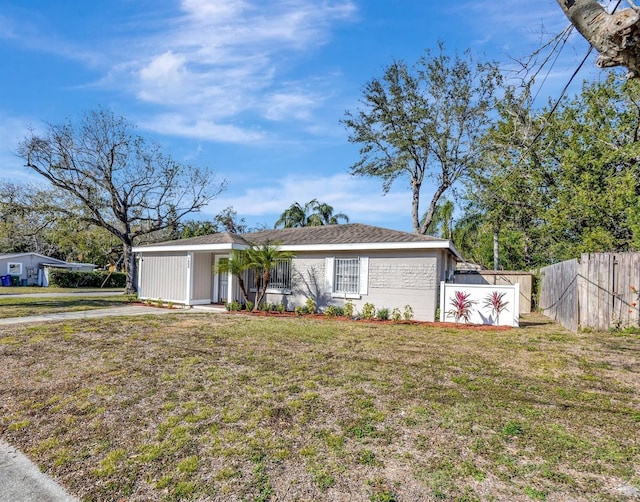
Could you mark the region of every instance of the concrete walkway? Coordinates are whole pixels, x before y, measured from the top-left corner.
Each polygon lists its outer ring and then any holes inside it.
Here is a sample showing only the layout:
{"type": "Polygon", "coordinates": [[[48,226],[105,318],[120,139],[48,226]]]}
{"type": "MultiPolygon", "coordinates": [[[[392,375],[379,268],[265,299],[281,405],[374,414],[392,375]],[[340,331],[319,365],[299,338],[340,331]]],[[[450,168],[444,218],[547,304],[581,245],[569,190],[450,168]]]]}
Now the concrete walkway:
{"type": "Polygon", "coordinates": [[[26,457],[20,452],[0,439],[0,502],[74,502],[79,500],[71,496],[50,477],[43,473],[26,457]]]}
{"type": "MultiPolygon", "coordinates": [[[[79,499],[72,497],[50,477],[40,471],[31,461],[15,448],[0,439],[0,502],[75,502],[79,499]]],[[[177,309],[159,308],[137,305],[124,305],[119,307],[72,312],[55,313],[24,317],[0,319],[0,325],[36,323],[69,319],[83,319],[118,316],[158,315],[182,313],[225,312],[222,306],[205,305],[190,309],[177,309]]],[[[14,296],[53,296],[58,294],[16,295],[14,296]]],[[[59,296],[69,296],[63,293],[59,296]]],[[[97,293],[98,296],[106,293],[97,293]]]]}

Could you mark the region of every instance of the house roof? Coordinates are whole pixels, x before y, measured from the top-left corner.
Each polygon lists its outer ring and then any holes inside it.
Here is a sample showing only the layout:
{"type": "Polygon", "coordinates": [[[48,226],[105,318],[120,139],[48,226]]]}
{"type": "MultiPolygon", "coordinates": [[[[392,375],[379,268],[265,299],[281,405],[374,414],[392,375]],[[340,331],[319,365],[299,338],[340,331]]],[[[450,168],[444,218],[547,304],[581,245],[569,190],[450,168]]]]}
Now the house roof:
{"type": "Polygon", "coordinates": [[[135,247],[134,251],[139,253],[163,251],[186,251],[234,249],[242,249],[253,244],[276,243],[284,250],[294,251],[378,249],[449,249],[456,257],[461,258],[449,240],[356,223],[346,224],[266,230],[244,234],[220,233],[135,247]]]}
{"type": "Polygon", "coordinates": [[[20,253],[4,253],[0,254],[0,259],[4,260],[7,259],[17,259],[26,256],[36,256],[44,260],[48,260],[52,262],[59,263],[66,263],[65,261],[61,260],[34,252],[22,252],[20,253]]]}

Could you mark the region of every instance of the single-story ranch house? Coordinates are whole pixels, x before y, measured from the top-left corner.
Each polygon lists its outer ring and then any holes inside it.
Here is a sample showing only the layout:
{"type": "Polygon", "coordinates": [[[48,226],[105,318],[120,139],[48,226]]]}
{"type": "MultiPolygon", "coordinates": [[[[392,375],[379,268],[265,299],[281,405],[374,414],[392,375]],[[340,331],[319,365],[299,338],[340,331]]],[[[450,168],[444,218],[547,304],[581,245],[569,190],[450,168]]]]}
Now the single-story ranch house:
{"type": "MultiPolygon", "coordinates": [[[[367,302],[378,308],[398,308],[402,311],[407,304],[412,307],[415,319],[433,321],[438,303],[439,283],[452,278],[456,263],[461,257],[450,241],[437,238],[360,224],[335,225],[267,230],[244,234],[223,233],[134,247],[138,260],[138,290],[140,300],[159,299],[185,305],[192,305],[241,301],[237,280],[230,274],[215,274],[216,265],[229,258],[231,250],[244,250],[252,244],[276,243],[281,250],[293,253],[294,257],[279,264],[274,268],[265,301],[276,304],[283,303],[288,311],[305,304],[307,298],[314,298],[320,311],[330,305],[342,305],[350,299],[358,311],[367,302]]],[[[254,283],[252,273],[247,272],[244,281],[248,288],[254,283]]]]}
{"type": "Polygon", "coordinates": [[[62,268],[77,271],[92,271],[97,267],[93,264],[83,263],[68,262],[33,252],[24,252],[22,253],[14,253],[0,254],[0,276],[10,275],[17,278],[20,285],[29,285],[48,286],[48,273],[51,268],[62,268]]]}

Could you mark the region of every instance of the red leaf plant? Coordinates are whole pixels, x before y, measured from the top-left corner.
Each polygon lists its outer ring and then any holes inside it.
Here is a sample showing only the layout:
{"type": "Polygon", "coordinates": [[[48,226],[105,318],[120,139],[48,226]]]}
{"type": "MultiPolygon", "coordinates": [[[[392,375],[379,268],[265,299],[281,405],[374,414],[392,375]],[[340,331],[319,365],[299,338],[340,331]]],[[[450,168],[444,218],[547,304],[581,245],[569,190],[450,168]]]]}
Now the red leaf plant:
{"type": "Polygon", "coordinates": [[[453,308],[447,311],[447,315],[455,317],[455,322],[458,323],[460,319],[463,319],[465,323],[468,323],[470,318],[472,307],[477,302],[470,299],[471,293],[467,293],[463,291],[455,291],[454,295],[449,300],[453,308]]]}
{"type": "Polygon", "coordinates": [[[505,310],[509,303],[509,302],[504,299],[506,292],[501,293],[497,291],[494,291],[485,297],[483,305],[485,308],[489,308],[495,316],[496,320],[494,325],[499,325],[499,316],[501,312],[505,310]]]}

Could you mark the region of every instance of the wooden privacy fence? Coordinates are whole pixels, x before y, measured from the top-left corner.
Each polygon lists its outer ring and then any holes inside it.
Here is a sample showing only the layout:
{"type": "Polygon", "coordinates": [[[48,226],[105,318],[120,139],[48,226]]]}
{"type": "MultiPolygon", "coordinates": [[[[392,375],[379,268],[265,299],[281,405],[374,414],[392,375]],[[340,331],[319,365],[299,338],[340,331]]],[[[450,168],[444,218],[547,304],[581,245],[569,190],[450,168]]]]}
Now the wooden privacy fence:
{"type": "Polygon", "coordinates": [[[583,254],[579,260],[575,259],[542,268],[540,282],[540,307],[543,313],[573,332],[586,328],[601,330],[639,325],[640,253],[596,253],[583,254]]]}
{"type": "Polygon", "coordinates": [[[454,277],[455,284],[473,284],[496,285],[519,285],[519,314],[526,314],[531,312],[532,302],[532,272],[512,271],[488,270],[481,270],[477,271],[456,271],[454,277]]]}

